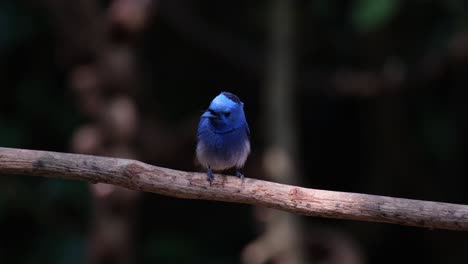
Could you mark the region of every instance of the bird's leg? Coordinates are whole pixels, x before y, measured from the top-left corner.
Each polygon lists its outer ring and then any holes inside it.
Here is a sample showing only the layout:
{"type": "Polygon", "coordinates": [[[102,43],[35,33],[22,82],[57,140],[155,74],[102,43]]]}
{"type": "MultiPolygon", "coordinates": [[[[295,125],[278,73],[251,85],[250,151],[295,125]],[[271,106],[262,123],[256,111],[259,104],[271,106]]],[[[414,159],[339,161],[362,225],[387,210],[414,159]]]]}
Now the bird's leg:
{"type": "Polygon", "coordinates": [[[207,172],[207,179],[209,182],[211,184],[214,178],[213,173],[210,166],[208,164],[207,169],[208,169],[207,172]]]}
{"type": "Polygon", "coordinates": [[[240,179],[244,179],[244,175],[241,173],[239,169],[236,169],[236,176],[240,178],[240,179]]]}

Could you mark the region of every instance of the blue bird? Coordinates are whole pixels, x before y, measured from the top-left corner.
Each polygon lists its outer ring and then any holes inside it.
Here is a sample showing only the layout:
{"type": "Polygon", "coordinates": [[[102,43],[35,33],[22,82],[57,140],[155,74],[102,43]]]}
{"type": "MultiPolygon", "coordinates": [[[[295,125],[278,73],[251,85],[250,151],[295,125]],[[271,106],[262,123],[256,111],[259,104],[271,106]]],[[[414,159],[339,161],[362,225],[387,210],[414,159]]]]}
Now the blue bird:
{"type": "Polygon", "coordinates": [[[214,177],[212,171],[223,171],[228,169],[235,168],[237,176],[242,179],[244,176],[239,170],[245,163],[250,152],[249,129],[245,116],[243,108],[244,104],[236,95],[228,92],[222,92],[214,98],[209,107],[202,115],[198,126],[197,139],[196,156],[199,163],[207,169],[208,181],[211,183],[214,177]]]}

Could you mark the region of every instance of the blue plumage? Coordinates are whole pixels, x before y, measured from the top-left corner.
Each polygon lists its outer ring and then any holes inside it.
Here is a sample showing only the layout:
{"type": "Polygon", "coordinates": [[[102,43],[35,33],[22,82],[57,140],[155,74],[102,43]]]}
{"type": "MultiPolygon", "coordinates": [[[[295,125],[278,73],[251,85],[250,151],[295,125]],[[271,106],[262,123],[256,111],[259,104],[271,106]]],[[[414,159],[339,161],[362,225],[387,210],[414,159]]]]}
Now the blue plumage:
{"type": "Polygon", "coordinates": [[[208,179],[211,183],[213,176],[212,170],[221,171],[232,168],[236,168],[236,175],[243,179],[243,175],[239,170],[244,164],[250,152],[249,129],[245,116],[243,108],[243,104],[237,96],[228,92],[223,92],[214,98],[209,107],[202,115],[198,126],[196,156],[201,165],[207,169],[208,179]]]}

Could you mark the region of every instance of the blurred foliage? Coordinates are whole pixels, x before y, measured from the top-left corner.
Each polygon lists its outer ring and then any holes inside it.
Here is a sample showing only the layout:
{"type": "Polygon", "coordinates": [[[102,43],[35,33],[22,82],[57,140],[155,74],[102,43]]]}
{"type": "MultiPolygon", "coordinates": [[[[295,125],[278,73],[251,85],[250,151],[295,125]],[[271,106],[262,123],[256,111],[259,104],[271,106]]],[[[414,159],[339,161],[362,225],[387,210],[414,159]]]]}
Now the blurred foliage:
{"type": "Polygon", "coordinates": [[[393,17],[397,14],[399,5],[399,0],[359,0],[355,2],[354,7],[352,13],[352,20],[354,25],[357,30],[362,31],[370,31],[375,30],[389,22],[393,17]]]}
{"type": "MultiPolygon", "coordinates": [[[[53,61],[54,45],[51,38],[51,30],[38,12],[29,8],[27,3],[20,1],[3,2],[0,5],[0,146],[11,147],[67,151],[69,138],[73,130],[79,122],[77,113],[71,100],[67,95],[61,71],[53,61]]],[[[26,177],[14,177],[2,175],[0,179],[0,263],[42,263],[83,263],[90,203],[86,184],[57,180],[48,180],[26,177]]]]}
{"type": "Polygon", "coordinates": [[[10,177],[2,176],[0,180],[0,231],[2,235],[0,242],[0,257],[3,263],[37,263],[38,259],[46,263],[83,263],[85,250],[85,242],[88,231],[87,221],[89,217],[90,204],[89,195],[85,184],[58,180],[45,180],[33,178],[17,179],[17,177],[10,177]]]}
{"type": "Polygon", "coordinates": [[[3,51],[7,49],[13,49],[16,45],[20,45],[29,39],[39,28],[37,28],[35,22],[33,14],[27,12],[21,4],[22,3],[7,2],[3,1],[0,5],[0,49],[3,51]]]}

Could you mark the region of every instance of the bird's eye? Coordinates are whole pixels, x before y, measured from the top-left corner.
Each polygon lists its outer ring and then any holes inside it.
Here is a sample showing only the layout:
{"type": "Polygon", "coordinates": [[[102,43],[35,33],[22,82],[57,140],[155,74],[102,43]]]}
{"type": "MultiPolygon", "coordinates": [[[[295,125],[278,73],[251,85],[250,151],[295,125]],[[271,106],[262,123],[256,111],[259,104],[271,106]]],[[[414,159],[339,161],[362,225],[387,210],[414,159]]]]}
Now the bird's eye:
{"type": "Polygon", "coordinates": [[[229,112],[225,112],[224,115],[225,117],[229,117],[231,113],[229,112]]]}

